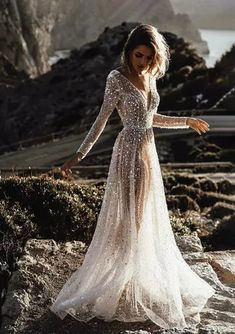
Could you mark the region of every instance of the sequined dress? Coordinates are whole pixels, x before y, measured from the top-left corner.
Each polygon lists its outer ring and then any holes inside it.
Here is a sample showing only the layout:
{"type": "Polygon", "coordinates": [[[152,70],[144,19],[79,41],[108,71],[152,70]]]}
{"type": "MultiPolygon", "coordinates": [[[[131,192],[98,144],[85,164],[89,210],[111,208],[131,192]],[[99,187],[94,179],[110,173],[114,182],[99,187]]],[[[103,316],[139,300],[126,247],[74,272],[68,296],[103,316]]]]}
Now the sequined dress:
{"type": "Polygon", "coordinates": [[[96,119],[84,140],[77,151],[81,152],[84,158],[99,137],[115,107],[123,123],[123,127],[116,139],[113,149],[104,196],[95,231],[82,264],[71,276],[64,285],[49,309],[63,319],[68,314],[81,321],[87,321],[95,317],[108,321],[117,320],[126,322],[151,320],[162,328],[183,328],[190,325],[195,326],[200,322],[200,312],[209,298],[215,291],[208,283],[194,272],[183,258],[176,243],[170,222],[160,167],[154,139],[153,127],[176,128],[188,128],[186,121],[187,117],[177,117],[162,115],[157,112],[160,99],[157,91],[155,78],[150,76],[150,102],[146,99],[139,89],[121,72],[116,69],[111,71],[107,77],[103,103],[96,119]]]}

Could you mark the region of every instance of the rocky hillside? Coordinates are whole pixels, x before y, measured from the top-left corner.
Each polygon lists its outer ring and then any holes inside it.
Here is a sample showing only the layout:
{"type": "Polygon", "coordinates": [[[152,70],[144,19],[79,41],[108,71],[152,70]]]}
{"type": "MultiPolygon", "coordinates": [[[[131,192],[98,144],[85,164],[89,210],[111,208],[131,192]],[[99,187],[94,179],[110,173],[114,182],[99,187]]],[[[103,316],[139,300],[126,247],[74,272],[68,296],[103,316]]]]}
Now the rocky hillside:
{"type": "Polygon", "coordinates": [[[47,72],[50,68],[48,61],[48,53],[51,43],[51,31],[54,25],[57,14],[57,1],[46,1],[8,0],[2,0],[0,8],[0,38],[1,36],[0,52],[12,65],[14,67],[20,71],[24,71],[32,77],[35,77],[43,73],[47,72]]]}
{"type": "MultiPolygon", "coordinates": [[[[111,29],[107,28],[96,41],[87,44],[78,50],[74,50],[70,58],[61,61],[53,66],[51,71],[40,77],[33,80],[26,80],[22,83],[10,89],[5,85],[0,86],[0,101],[1,105],[0,124],[0,141],[2,145],[53,133],[59,131],[63,131],[64,135],[71,133],[77,134],[81,129],[87,129],[94,120],[101,105],[106,77],[110,70],[118,66],[122,48],[129,32],[136,24],[124,24],[111,29]]],[[[215,69],[208,70],[203,59],[182,39],[171,33],[163,33],[171,47],[171,64],[166,76],[158,82],[158,89],[161,97],[160,110],[175,110],[205,108],[211,107],[228,91],[234,86],[233,64],[232,60],[234,49],[222,64],[215,69]]]]}

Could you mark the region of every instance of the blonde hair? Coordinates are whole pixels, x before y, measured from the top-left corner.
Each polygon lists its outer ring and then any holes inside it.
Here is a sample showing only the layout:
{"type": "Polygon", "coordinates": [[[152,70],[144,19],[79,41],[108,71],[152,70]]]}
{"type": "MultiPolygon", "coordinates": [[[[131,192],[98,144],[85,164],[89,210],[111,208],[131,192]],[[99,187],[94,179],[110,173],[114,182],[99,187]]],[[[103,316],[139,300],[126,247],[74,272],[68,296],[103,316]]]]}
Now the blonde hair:
{"type": "Polygon", "coordinates": [[[121,66],[131,73],[130,55],[131,51],[135,48],[140,45],[144,45],[148,47],[152,48],[154,53],[152,62],[150,66],[149,70],[152,74],[154,76],[158,79],[164,76],[166,71],[169,67],[170,58],[170,54],[169,47],[163,35],[158,32],[157,28],[151,25],[147,24],[141,24],[131,30],[126,41],[121,54],[121,66]]]}

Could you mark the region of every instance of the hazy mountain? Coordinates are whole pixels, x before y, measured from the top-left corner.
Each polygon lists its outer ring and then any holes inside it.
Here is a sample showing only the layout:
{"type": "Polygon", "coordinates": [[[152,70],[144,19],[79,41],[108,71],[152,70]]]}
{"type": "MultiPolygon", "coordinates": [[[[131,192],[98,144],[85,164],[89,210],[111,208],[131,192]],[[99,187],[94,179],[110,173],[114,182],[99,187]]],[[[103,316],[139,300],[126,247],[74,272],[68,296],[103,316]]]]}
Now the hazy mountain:
{"type": "Polygon", "coordinates": [[[57,24],[54,26],[52,39],[54,43],[53,45],[54,49],[78,47],[92,40],[95,40],[106,26],[113,27],[125,21],[130,22],[140,22],[154,24],[160,31],[167,31],[175,33],[188,41],[193,43],[196,48],[201,52],[208,51],[206,42],[202,41],[200,34],[197,29],[192,23],[188,15],[176,14],[170,0],[140,0],[111,0],[113,1],[103,0],[98,1],[92,0],[88,1],[84,0],[62,0],[60,3],[60,15],[57,24]]]}
{"type": "Polygon", "coordinates": [[[235,18],[234,20],[235,12],[235,0],[196,0],[198,1],[190,0],[171,0],[174,10],[178,13],[185,13],[189,15],[192,20],[198,28],[211,29],[235,29],[235,18]]]}

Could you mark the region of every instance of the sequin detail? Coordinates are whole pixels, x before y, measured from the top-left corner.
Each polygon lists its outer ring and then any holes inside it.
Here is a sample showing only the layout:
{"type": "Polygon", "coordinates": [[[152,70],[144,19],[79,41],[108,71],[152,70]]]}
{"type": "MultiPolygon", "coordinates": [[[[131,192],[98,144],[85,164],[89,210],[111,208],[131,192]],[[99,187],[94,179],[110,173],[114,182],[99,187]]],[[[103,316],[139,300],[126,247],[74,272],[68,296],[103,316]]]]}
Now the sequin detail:
{"type": "Polygon", "coordinates": [[[160,101],[160,97],[156,87],[156,80],[151,75],[150,80],[150,87],[151,97],[148,109],[147,107],[147,101],[136,87],[130,81],[130,80],[117,70],[113,70],[109,74],[106,81],[103,103],[98,114],[96,119],[84,140],[77,151],[82,153],[84,158],[98,139],[102,132],[110,116],[116,107],[124,127],[129,126],[139,128],[159,127],[162,128],[186,128],[190,127],[186,123],[187,117],[177,117],[162,115],[157,112],[160,101]]]}
{"type": "Polygon", "coordinates": [[[63,319],[68,314],[81,321],[87,321],[95,317],[109,321],[115,320],[124,321],[143,321],[150,319],[158,325],[166,329],[174,327],[183,328],[189,325],[196,325],[200,320],[199,313],[209,298],[215,291],[207,282],[195,273],[185,261],[176,244],[169,217],[160,165],[154,139],[153,126],[178,128],[185,127],[185,118],[159,115],[157,111],[159,99],[154,78],[151,79],[151,102],[148,110],[146,102],[137,91],[117,70],[112,70],[107,78],[103,104],[97,117],[86,137],[78,149],[85,156],[97,140],[114,108],[116,107],[122,120],[123,126],[116,139],[113,149],[104,196],[95,231],[81,267],[76,270],[64,285],[49,309],[63,319]]]}

